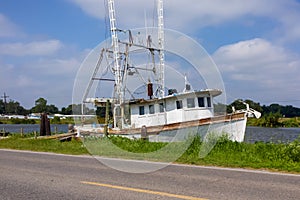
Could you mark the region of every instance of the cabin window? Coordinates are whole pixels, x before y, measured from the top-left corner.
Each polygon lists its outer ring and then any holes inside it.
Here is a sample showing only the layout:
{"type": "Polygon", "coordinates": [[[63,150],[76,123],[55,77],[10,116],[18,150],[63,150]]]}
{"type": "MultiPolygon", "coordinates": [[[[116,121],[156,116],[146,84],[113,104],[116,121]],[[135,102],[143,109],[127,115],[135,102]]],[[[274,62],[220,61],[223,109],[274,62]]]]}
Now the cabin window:
{"type": "Polygon", "coordinates": [[[194,98],[187,98],[187,108],[194,108],[195,106],[195,102],[194,98]]]}
{"type": "Polygon", "coordinates": [[[178,109],[182,109],[183,105],[182,104],[182,100],[177,100],[176,103],[176,108],[178,109]]]}
{"type": "Polygon", "coordinates": [[[144,106],[139,106],[139,115],[144,115],[145,114],[144,110],[144,106]]]}
{"type": "Polygon", "coordinates": [[[205,107],[204,100],[204,98],[202,97],[198,97],[198,106],[201,107],[205,107]]]}
{"type": "Polygon", "coordinates": [[[209,97],[207,97],[207,107],[211,107],[211,98],[209,97]]]}
{"type": "Polygon", "coordinates": [[[164,112],[164,103],[159,103],[159,112],[164,112]]]}
{"type": "Polygon", "coordinates": [[[155,114],[154,105],[149,105],[149,114],[154,114],[154,112],[155,114]]]}

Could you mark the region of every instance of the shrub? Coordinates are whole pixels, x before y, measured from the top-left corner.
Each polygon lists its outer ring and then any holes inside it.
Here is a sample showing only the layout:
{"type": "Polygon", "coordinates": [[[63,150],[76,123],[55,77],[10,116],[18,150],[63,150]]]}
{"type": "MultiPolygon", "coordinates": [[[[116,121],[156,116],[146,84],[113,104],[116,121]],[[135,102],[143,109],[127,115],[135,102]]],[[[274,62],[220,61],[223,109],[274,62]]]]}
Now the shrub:
{"type": "Polygon", "coordinates": [[[34,119],[26,119],[12,118],[11,120],[12,124],[35,124],[36,123],[34,119]]]}
{"type": "Polygon", "coordinates": [[[286,156],[290,159],[295,162],[300,162],[300,144],[299,140],[296,140],[286,146],[285,153],[286,156]]]}
{"type": "Polygon", "coordinates": [[[51,124],[60,124],[61,122],[60,117],[56,116],[55,115],[53,119],[51,119],[51,124]]]}

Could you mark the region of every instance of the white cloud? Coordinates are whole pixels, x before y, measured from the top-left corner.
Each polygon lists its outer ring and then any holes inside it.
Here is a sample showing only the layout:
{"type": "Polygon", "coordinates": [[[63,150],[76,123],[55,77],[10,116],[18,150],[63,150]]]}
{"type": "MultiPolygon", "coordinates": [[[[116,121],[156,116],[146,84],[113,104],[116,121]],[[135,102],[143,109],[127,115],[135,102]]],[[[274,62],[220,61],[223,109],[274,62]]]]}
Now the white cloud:
{"type": "Polygon", "coordinates": [[[278,20],[280,21],[282,25],[280,28],[280,30],[277,30],[278,32],[282,34],[281,42],[282,41],[284,42],[289,41],[287,42],[298,40],[300,39],[300,22],[299,24],[300,14],[299,12],[300,8],[300,3],[295,3],[293,4],[289,3],[290,7],[286,7],[286,9],[282,9],[281,12],[279,12],[278,20]]]}
{"type": "Polygon", "coordinates": [[[246,97],[251,96],[257,99],[263,99],[278,100],[283,99],[287,100],[295,99],[299,99],[300,88],[296,85],[299,85],[300,67],[300,56],[292,53],[282,47],[273,44],[266,40],[260,38],[256,38],[251,40],[243,41],[221,47],[212,55],[219,68],[222,73],[227,89],[233,93],[235,93],[235,96],[246,97]]]}
{"type": "Polygon", "coordinates": [[[68,0],[71,2],[75,4],[80,7],[83,11],[92,16],[101,19],[103,19],[105,15],[103,13],[105,12],[104,7],[104,1],[98,0],[68,0]]]}
{"type": "MultiPolygon", "coordinates": [[[[259,24],[262,17],[269,20],[273,23],[277,24],[269,31],[269,35],[276,35],[278,41],[291,41],[300,39],[300,25],[299,21],[300,15],[299,11],[300,7],[300,3],[295,0],[253,0],[249,1],[233,0],[200,0],[190,0],[182,1],[164,0],[165,26],[168,28],[186,32],[197,32],[201,27],[222,25],[229,23],[237,22],[243,26],[251,26],[252,23],[244,19],[251,17],[259,24]]],[[[157,1],[141,0],[127,0],[125,1],[115,1],[116,13],[118,27],[126,29],[131,28],[141,27],[145,26],[145,11],[147,20],[146,24],[149,26],[156,24],[156,10],[154,3],[157,1]]],[[[108,14],[106,7],[102,0],[68,0],[81,8],[84,12],[93,17],[100,19],[104,19],[108,14]]]]}
{"type": "Polygon", "coordinates": [[[46,77],[50,77],[53,76],[53,77],[58,79],[61,77],[69,77],[73,75],[74,76],[80,65],[81,61],[79,58],[69,57],[71,58],[63,58],[45,59],[41,59],[30,62],[26,68],[29,68],[33,71],[39,70],[39,75],[42,75],[46,77]]]}
{"type": "Polygon", "coordinates": [[[38,55],[35,53],[30,53],[31,56],[27,56],[15,58],[10,58],[4,56],[0,57],[0,93],[6,92],[10,97],[12,99],[20,102],[25,108],[31,108],[34,104],[34,100],[40,97],[44,97],[52,103],[59,107],[66,106],[72,103],[72,92],[75,76],[80,65],[88,50],[79,51],[63,44],[64,48],[54,51],[48,50],[48,53],[52,53],[52,56],[38,55]]]}
{"type": "Polygon", "coordinates": [[[53,54],[59,50],[63,47],[63,44],[58,40],[49,40],[45,41],[41,41],[26,43],[17,42],[19,43],[10,43],[0,44],[0,55],[22,56],[34,56],[49,55],[53,54]]]}
{"type": "Polygon", "coordinates": [[[274,64],[282,62],[287,61],[288,57],[289,57],[285,49],[281,47],[273,45],[268,41],[260,38],[256,38],[254,39],[245,41],[241,41],[237,43],[228,45],[221,47],[214,53],[214,57],[220,62],[224,64],[231,65],[230,68],[224,68],[224,70],[237,70],[238,67],[244,67],[245,71],[245,67],[258,66],[262,69],[267,63],[267,65],[271,63],[274,64]],[[232,65],[232,61],[234,61],[235,65],[232,65]]]}
{"type": "MultiPolygon", "coordinates": [[[[252,75],[252,80],[257,80],[261,77],[261,81],[266,81],[268,77],[276,82],[280,80],[280,76],[289,73],[300,73],[300,65],[298,69],[297,66],[300,60],[298,55],[298,57],[282,47],[274,45],[268,41],[260,38],[256,38],[251,40],[243,41],[237,43],[224,46],[219,48],[213,55],[214,60],[218,65],[221,71],[229,74],[233,77],[240,77],[239,80],[243,79],[243,74],[246,77],[250,77],[247,75],[252,75]]],[[[282,76],[281,79],[285,79],[287,78],[282,76]]]]}
{"type": "Polygon", "coordinates": [[[0,12],[0,37],[13,37],[19,35],[20,35],[20,31],[18,30],[17,26],[6,17],[2,14],[0,12]]]}
{"type": "Polygon", "coordinates": [[[10,66],[12,65],[2,64],[0,68],[0,93],[6,92],[9,95],[11,99],[21,102],[21,104],[27,108],[31,108],[34,104],[34,100],[43,97],[50,101],[58,107],[66,106],[72,103],[72,92],[74,79],[78,68],[79,68],[81,60],[77,57],[67,57],[69,58],[35,60],[25,61],[20,65],[10,66]]]}

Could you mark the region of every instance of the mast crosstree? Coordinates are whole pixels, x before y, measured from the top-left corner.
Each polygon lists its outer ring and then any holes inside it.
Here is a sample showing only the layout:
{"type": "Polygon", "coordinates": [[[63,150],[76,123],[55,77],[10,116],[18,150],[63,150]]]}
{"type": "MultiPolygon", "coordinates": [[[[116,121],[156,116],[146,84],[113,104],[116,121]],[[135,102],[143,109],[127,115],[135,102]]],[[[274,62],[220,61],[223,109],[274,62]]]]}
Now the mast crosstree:
{"type": "Polygon", "coordinates": [[[163,97],[165,96],[164,91],[164,61],[165,63],[164,56],[164,28],[163,9],[163,0],[157,0],[157,4],[158,22],[158,35],[159,53],[159,68],[158,87],[158,97],[163,97]]]}
{"type": "MultiPolygon", "coordinates": [[[[163,7],[163,0],[157,0],[157,12],[158,18],[157,41],[158,45],[152,48],[151,44],[152,40],[150,35],[146,35],[147,39],[147,47],[142,43],[134,43],[131,30],[124,31],[117,28],[117,21],[114,0],[107,0],[107,8],[109,12],[109,18],[111,38],[111,47],[102,49],[99,59],[83,96],[81,113],[84,113],[84,103],[95,103],[93,99],[87,98],[92,87],[94,80],[105,80],[114,81],[114,89],[113,106],[114,128],[122,129],[127,124],[127,120],[125,118],[125,91],[129,91],[126,84],[127,79],[127,75],[133,75],[135,72],[142,79],[138,70],[148,70],[141,67],[137,67],[129,63],[129,48],[133,46],[134,52],[138,49],[146,49],[150,51],[153,57],[153,63],[154,67],[152,71],[155,75],[156,90],[155,95],[156,98],[162,98],[165,96],[164,87],[164,71],[165,66],[164,43],[164,30],[163,7]],[[113,73],[114,79],[109,79],[101,77],[97,78],[98,71],[100,67],[103,57],[106,53],[110,54],[112,59],[111,72],[113,73]],[[118,34],[119,32],[128,33],[129,42],[119,40],[118,34]],[[155,67],[154,51],[158,52],[158,57],[159,63],[156,71],[155,67]],[[124,52],[121,52],[121,48],[124,52]],[[125,56],[123,61],[123,55],[125,56]]],[[[152,84],[150,78],[147,86],[151,85],[151,93],[150,98],[152,98],[152,84]]],[[[136,35],[140,35],[139,31],[136,35]]]]}
{"type": "Polygon", "coordinates": [[[114,127],[117,127],[122,128],[123,125],[122,118],[124,112],[121,106],[124,100],[123,78],[122,72],[120,64],[120,52],[119,48],[118,33],[117,35],[118,30],[116,27],[116,16],[115,11],[114,0],[108,0],[108,7],[109,13],[110,25],[112,44],[114,62],[115,80],[115,91],[116,97],[114,107],[114,118],[115,116],[114,123],[114,127]]]}
{"type": "MultiPolygon", "coordinates": [[[[125,89],[123,81],[125,74],[124,74],[126,69],[122,69],[121,62],[121,56],[119,44],[120,42],[118,38],[118,32],[121,30],[117,29],[115,6],[114,0],[108,0],[108,8],[109,14],[110,28],[112,44],[113,58],[114,62],[113,67],[115,79],[115,85],[114,120],[114,127],[122,128],[124,124],[124,118],[123,120],[124,113],[124,109],[122,105],[124,103],[125,93],[125,89]]],[[[158,98],[162,98],[165,96],[164,89],[164,64],[165,60],[164,55],[164,30],[163,7],[163,0],[157,0],[158,29],[158,41],[159,63],[159,68],[157,78],[157,90],[156,95],[158,98]]],[[[132,43],[129,45],[133,45],[132,43]]]]}

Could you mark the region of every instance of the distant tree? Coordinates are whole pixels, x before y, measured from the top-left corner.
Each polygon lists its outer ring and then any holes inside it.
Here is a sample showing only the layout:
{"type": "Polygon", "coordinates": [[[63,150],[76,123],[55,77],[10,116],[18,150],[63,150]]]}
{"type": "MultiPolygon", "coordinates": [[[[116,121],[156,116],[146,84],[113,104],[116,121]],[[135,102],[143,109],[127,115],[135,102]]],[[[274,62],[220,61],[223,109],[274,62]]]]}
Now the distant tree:
{"type": "Polygon", "coordinates": [[[25,109],[25,108],[21,106],[19,102],[11,100],[6,104],[6,113],[8,114],[12,114],[25,115],[29,114],[29,111],[25,109]]]}
{"type": "Polygon", "coordinates": [[[245,105],[241,102],[244,100],[240,99],[238,99],[236,100],[229,105],[227,107],[227,113],[231,113],[233,111],[232,108],[234,107],[235,110],[245,109],[245,105]]]}
{"type": "Polygon", "coordinates": [[[34,113],[40,113],[47,112],[47,100],[44,99],[44,98],[40,98],[36,100],[35,103],[35,105],[32,109],[31,107],[31,112],[34,113]]]}
{"type": "Polygon", "coordinates": [[[282,115],[278,112],[276,113],[271,113],[264,115],[262,121],[261,126],[268,127],[278,127],[282,125],[279,121],[280,117],[282,117],[282,115]]]}
{"type": "Polygon", "coordinates": [[[297,108],[290,105],[288,105],[281,108],[281,114],[285,116],[286,117],[295,117],[300,116],[300,108],[297,108]]]}
{"type": "Polygon", "coordinates": [[[82,114],[82,109],[81,104],[72,104],[72,114],[78,114],[76,115],[81,114],[82,114]]]}
{"type": "Polygon", "coordinates": [[[61,110],[61,114],[67,115],[71,115],[72,113],[72,107],[73,105],[72,104],[67,107],[65,108],[64,106],[61,110]]]}
{"type": "Polygon", "coordinates": [[[46,112],[52,114],[59,113],[59,109],[54,105],[52,104],[50,105],[46,105],[46,112]]]}
{"type": "Polygon", "coordinates": [[[51,118],[51,123],[54,124],[60,124],[61,120],[60,121],[60,117],[56,116],[52,119],[51,118]]]}
{"type": "Polygon", "coordinates": [[[91,109],[84,104],[82,109],[82,104],[72,104],[72,112],[73,114],[78,115],[82,114],[82,110],[83,112],[83,114],[87,115],[91,115],[95,114],[95,110],[93,109],[91,109]]]}
{"type": "Polygon", "coordinates": [[[252,101],[253,100],[247,100],[249,99],[245,100],[245,103],[249,104],[250,108],[251,108],[257,111],[262,112],[263,112],[262,105],[261,107],[260,103],[252,101]]]}
{"type": "Polygon", "coordinates": [[[9,114],[17,114],[17,108],[19,105],[19,103],[17,102],[12,101],[14,100],[9,100],[8,104],[7,102],[6,105],[6,113],[9,114]]]}
{"type": "Polygon", "coordinates": [[[34,113],[42,113],[44,112],[52,114],[59,113],[59,109],[54,105],[53,104],[49,105],[47,105],[47,100],[43,98],[40,98],[35,101],[35,105],[32,109],[31,107],[31,112],[34,113]]]}
{"type": "Polygon", "coordinates": [[[220,103],[216,103],[218,104],[214,104],[214,112],[217,116],[218,114],[223,115],[226,111],[227,113],[227,105],[220,103]]]}
{"type": "Polygon", "coordinates": [[[18,106],[17,107],[17,114],[22,115],[28,115],[30,112],[30,110],[24,108],[24,107],[20,105],[18,106]]]}
{"type": "Polygon", "coordinates": [[[5,110],[5,108],[3,100],[0,100],[0,114],[4,114],[5,110]]]}
{"type": "Polygon", "coordinates": [[[281,107],[283,107],[278,104],[272,104],[269,106],[269,110],[270,112],[268,113],[281,113],[281,107]]]}
{"type": "Polygon", "coordinates": [[[245,109],[246,109],[246,105],[242,103],[244,102],[248,104],[249,104],[250,108],[252,108],[260,112],[263,112],[263,109],[260,105],[260,104],[248,99],[246,100],[245,100],[240,99],[236,100],[227,107],[227,112],[230,113],[232,112],[232,108],[233,106],[236,110],[245,109]]]}
{"type": "Polygon", "coordinates": [[[284,116],[285,117],[295,117],[300,116],[300,108],[297,108],[290,105],[284,106],[277,104],[272,104],[268,106],[263,105],[265,106],[261,107],[263,108],[263,113],[267,115],[267,114],[272,113],[278,113],[284,116]]]}

